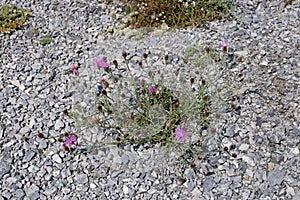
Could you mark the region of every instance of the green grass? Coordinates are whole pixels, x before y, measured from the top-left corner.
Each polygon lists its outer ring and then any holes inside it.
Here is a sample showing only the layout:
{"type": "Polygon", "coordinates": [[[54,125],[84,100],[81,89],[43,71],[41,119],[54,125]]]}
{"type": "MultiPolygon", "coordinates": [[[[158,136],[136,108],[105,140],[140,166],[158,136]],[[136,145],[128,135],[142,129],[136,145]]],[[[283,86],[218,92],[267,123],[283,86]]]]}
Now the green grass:
{"type": "Polygon", "coordinates": [[[163,24],[167,24],[169,27],[173,27],[204,26],[207,21],[211,21],[216,20],[230,16],[233,11],[234,7],[229,0],[166,0],[122,0],[126,5],[127,9],[127,13],[130,14],[132,20],[127,24],[133,26],[134,28],[147,27],[158,27],[163,24]]]}
{"type": "Polygon", "coordinates": [[[19,9],[16,7],[12,5],[5,5],[0,7],[0,31],[7,34],[11,33],[14,29],[15,30],[24,24],[32,14],[28,11],[24,9],[19,9]]]}

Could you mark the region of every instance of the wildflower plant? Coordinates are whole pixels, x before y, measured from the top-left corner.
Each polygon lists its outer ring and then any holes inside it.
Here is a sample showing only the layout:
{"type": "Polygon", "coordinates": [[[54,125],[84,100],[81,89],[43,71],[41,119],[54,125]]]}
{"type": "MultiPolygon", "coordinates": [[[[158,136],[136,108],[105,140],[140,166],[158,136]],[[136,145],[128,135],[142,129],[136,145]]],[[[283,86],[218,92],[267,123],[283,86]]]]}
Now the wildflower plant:
{"type": "MultiPolygon", "coordinates": [[[[76,130],[73,138],[66,138],[63,146],[73,150],[75,145],[86,145],[91,152],[106,145],[116,145],[120,146],[131,145],[135,147],[150,147],[159,146],[169,151],[176,149],[180,156],[179,163],[192,165],[200,152],[204,140],[203,136],[207,135],[207,129],[211,127],[210,133],[214,135],[217,131],[216,122],[224,111],[230,107],[227,98],[228,89],[223,93],[218,90],[220,84],[219,79],[229,71],[224,68],[230,44],[226,42],[226,53],[223,45],[213,48],[205,46],[192,46],[183,52],[183,60],[186,62],[178,63],[172,61],[172,54],[166,53],[159,62],[151,58],[151,52],[139,53],[133,53],[122,52],[122,60],[109,60],[104,57],[97,56],[89,70],[93,77],[97,74],[96,80],[88,88],[86,80],[82,83],[83,87],[79,92],[91,91],[93,96],[91,109],[87,107],[79,101],[72,110],[65,113],[76,121],[76,130]],[[86,138],[82,132],[90,133],[90,139],[86,138]]],[[[76,82],[80,84],[81,73],[79,73],[75,65],[71,65],[70,69],[77,78],[76,82]]]]}
{"type": "Polygon", "coordinates": [[[0,31],[7,34],[23,25],[29,18],[32,15],[30,11],[23,9],[18,9],[17,7],[7,4],[9,5],[6,5],[0,6],[0,31]]]}

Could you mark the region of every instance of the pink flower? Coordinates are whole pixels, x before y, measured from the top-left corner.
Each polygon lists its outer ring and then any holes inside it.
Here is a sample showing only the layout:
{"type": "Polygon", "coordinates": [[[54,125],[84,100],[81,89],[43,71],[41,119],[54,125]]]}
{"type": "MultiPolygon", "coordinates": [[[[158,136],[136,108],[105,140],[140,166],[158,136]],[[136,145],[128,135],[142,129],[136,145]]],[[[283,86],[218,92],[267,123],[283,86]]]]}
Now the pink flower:
{"type": "Polygon", "coordinates": [[[224,41],[225,42],[222,42],[221,41],[220,46],[224,48],[224,47],[228,47],[228,42],[224,41]]]}
{"type": "Polygon", "coordinates": [[[182,143],[184,143],[188,138],[188,134],[186,129],[184,128],[177,128],[174,133],[174,135],[175,139],[182,143]]]}
{"type": "Polygon", "coordinates": [[[107,61],[98,57],[96,57],[94,63],[95,67],[103,68],[104,69],[108,68],[109,65],[108,65],[107,61]]]}
{"type": "Polygon", "coordinates": [[[71,136],[64,141],[63,146],[65,148],[71,148],[75,146],[76,144],[77,139],[75,135],[73,135],[71,136]]]}
{"type": "Polygon", "coordinates": [[[153,94],[151,95],[155,95],[155,87],[154,86],[150,86],[150,92],[153,94]]]}
{"type": "Polygon", "coordinates": [[[228,44],[229,46],[228,42],[224,42],[220,43],[220,45],[223,49],[223,53],[226,53],[228,48],[228,44]]]}
{"type": "Polygon", "coordinates": [[[79,74],[79,70],[78,72],[76,65],[75,67],[75,64],[72,64],[70,67],[70,70],[76,74],[74,75],[78,75],[79,74]]]}

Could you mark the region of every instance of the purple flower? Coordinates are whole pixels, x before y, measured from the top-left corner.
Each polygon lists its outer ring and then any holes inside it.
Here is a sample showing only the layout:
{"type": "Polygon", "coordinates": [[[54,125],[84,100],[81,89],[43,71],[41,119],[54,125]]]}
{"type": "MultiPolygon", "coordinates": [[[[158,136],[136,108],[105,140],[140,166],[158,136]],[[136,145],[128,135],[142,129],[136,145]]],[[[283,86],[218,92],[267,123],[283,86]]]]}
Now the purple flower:
{"type": "Polygon", "coordinates": [[[155,87],[154,86],[150,86],[150,92],[153,94],[151,95],[155,95],[155,87]]]}
{"type": "Polygon", "coordinates": [[[225,42],[222,42],[221,41],[220,46],[224,48],[224,47],[228,47],[228,42],[224,41],[225,42]]]}
{"type": "Polygon", "coordinates": [[[228,44],[229,46],[228,42],[223,42],[221,43],[220,44],[221,48],[222,46],[223,52],[224,53],[226,53],[227,52],[228,44]]]}
{"type": "Polygon", "coordinates": [[[70,67],[70,70],[76,74],[74,75],[78,75],[79,74],[79,70],[78,72],[76,65],[75,67],[75,64],[72,64],[70,67]]]}
{"type": "Polygon", "coordinates": [[[63,146],[65,148],[71,148],[75,146],[77,139],[75,135],[73,135],[71,136],[64,141],[63,146]]]}
{"type": "Polygon", "coordinates": [[[104,69],[108,68],[109,65],[108,64],[106,60],[104,59],[102,59],[98,57],[96,57],[94,63],[95,67],[103,68],[104,69]]]}
{"type": "Polygon", "coordinates": [[[182,143],[186,142],[184,141],[188,139],[188,134],[186,129],[184,128],[177,128],[174,133],[174,135],[175,139],[182,143]]]}

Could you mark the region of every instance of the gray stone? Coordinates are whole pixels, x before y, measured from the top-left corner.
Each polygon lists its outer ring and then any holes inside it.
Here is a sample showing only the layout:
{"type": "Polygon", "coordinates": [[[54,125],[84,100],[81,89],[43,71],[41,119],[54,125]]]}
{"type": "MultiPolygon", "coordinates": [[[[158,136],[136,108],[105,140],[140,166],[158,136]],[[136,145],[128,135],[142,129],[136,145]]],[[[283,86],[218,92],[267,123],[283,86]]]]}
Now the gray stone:
{"type": "Polygon", "coordinates": [[[1,159],[0,166],[0,178],[1,178],[10,171],[11,167],[11,165],[9,163],[2,160],[1,159]]]}
{"type": "Polygon", "coordinates": [[[26,151],[24,156],[22,162],[26,162],[24,163],[31,161],[34,156],[35,156],[35,152],[31,150],[27,150],[29,151],[26,151]]]}
{"type": "Polygon", "coordinates": [[[273,170],[269,172],[268,175],[268,180],[271,186],[280,185],[282,182],[284,178],[286,172],[281,170],[273,170]]]}
{"type": "Polygon", "coordinates": [[[84,184],[88,182],[89,180],[87,175],[85,174],[75,174],[75,180],[80,184],[84,184]]]}
{"type": "Polygon", "coordinates": [[[52,156],[52,159],[57,163],[62,163],[62,161],[61,157],[57,154],[56,154],[52,156]]]}
{"type": "Polygon", "coordinates": [[[61,130],[59,129],[64,128],[65,124],[59,119],[55,122],[54,129],[57,130],[61,130]]]}
{"type": "Polygon", "coordinates": [[[217,184],[216,183],[212,177],[205,179],[202,184],[202,187],[205,192],[207,192],[211,190],[216,187],[217,184]]]}
{"type": "Polygon", "coordinates": [[[23,190],[21,189],[17,189],[15,192],[15,196],[18,198],[22,198],[25,194],[23,190]]]}
{"type": "Polygon", "coordinates": [[[20,132],[20,134],[24,135],[30,132],[30,128],[26,126],[24,127],[22,127],[19,132],[20,132]]]}

